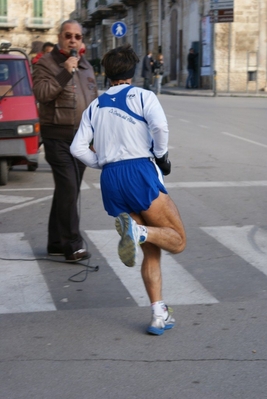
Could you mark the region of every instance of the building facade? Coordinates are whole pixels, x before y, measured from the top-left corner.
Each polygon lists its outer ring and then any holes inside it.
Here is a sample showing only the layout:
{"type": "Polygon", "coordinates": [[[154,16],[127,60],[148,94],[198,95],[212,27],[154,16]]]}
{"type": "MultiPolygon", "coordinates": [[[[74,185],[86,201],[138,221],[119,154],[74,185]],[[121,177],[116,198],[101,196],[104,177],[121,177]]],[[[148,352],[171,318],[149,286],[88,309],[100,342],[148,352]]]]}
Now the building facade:
{"type": "Polygon", "coordinates": [[[33,56],[40,51],[43,43],[49,41],[53,43],[57,43],[57,36],[60,25],[64,20],[69,19],[71,13],[75,10],[76,6],[75,0],[23,0],[0,0],[0,41],[5,40],[11,42],[12,46],[21,48],[29,54],[33,56]]]}
{"type": "MultiPolygon", "coordinates": [[[[40,45],[46,41],[57,42],[57,35],[60,24],[66,19],[73,18],[82,24],[87,57],[94,64],[96,73],[101,73],[100,60],[105,52],[114,47],[127,42],[131,44],[141,60],[150,49],[155,58],[159,52],[163,54],[165,67],[163,83],[169,82],[184,87],[187,75],[187,57],[189,49],[193,47],[198,54],[197,61],[197,87],[211,89],[216,85],[218,91],[240,92],[265,90],[267,78],[267,0],[233,0],[234,10],[234,22],[213,22],[210,13],[212,3],[216,0],[52,0],[0,0],[0,39],[11,41],[13,47],[20,47],[33,55],[40,50],[40,45]],[[126,34],[119,38],[114,36],[111,31],[113,23],[123,21],[127,28],[126,34]]],[[[141,85],[141,61],[136,71],[135,82],[141,85]]]]}
{"type": "MultiPolygon", "coordinates": [[[[218,91],[255,91],[264,90],[266,86],[267,60],[267,0],[233,0],[234,22],[213,22],[210,14],[211,8],[211,0],[97,0],[88,0],[87,5],[87,15],[81,21],[87,32],[88,40],[87,48],[91,59],[100,59],[104,53],[116,45],[127,42],[131,43],[141,60],[148,50],[152,50],[154,57],[160,52],[164,55],[165,65],[165,82],[174,82],[180,86],[185,86],[187,74],[187,57],[189,49],[193,47],[198,54],[197,65],[197,86],[203,88],[213,88],[215,83],[218,91]],[[111,25],[120,19],[127,25],[127,34],[121,38],[114,38],[111,32],[111,25]]],[[[140,64],[136,76],[136,81],[140,80],[140,64]]]]}

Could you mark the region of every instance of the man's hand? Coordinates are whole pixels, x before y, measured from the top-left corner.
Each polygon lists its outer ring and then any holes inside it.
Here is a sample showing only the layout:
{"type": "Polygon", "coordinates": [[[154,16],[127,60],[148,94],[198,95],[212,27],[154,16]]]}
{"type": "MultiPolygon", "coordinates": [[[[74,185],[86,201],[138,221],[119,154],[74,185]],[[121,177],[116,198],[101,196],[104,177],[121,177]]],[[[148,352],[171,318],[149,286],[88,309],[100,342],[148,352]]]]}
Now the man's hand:
{"type": "Polygon", "coordinates": [[[75,71],[77,69],[78,65],[78,58],[76,57],[70,57],[65,61],[64,66],[68,71],[68,72],[72,74],[74,70],[75,71]]]}
{"type": "Polygon", "coordinates": [[[155,157],[155,161],[157,165],[158,165],[162,172],[165,176],[170,174],[171,172],[171,163],[169,159],[168,158],[168,152],[165,153],[163,157],[159,158],[155,157]]]}

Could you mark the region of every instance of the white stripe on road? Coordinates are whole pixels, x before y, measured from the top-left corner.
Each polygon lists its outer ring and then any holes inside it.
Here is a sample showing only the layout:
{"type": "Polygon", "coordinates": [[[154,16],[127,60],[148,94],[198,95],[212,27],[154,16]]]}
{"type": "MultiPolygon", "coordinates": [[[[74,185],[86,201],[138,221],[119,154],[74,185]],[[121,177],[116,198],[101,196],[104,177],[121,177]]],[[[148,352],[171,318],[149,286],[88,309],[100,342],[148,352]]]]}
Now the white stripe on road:
{"type": "Polygon", "coordinates": [[[227,132],[222,132],[222,134],[230,136],[244,141],[260,146],[267,148],[267,145],[251,140],[235,135],[227,132]]]}
{"type": "MultiPolygon", "coordinates": [[[[36,188],[18,188],[14,189],[8,188],[0,189],[0,192],[13,191],[17,192],[18,191],[49,191],[54,190],[54,187],[38,188],[34,187],[36,188]]],[[[83,179],[81,186],[81,190],[90,189],[90,187],[83,179]]]]}
{"type": "Polygon", "coordinates": [[[267,186],[267,181],[233,181],[217,182],[213,182],[209,181],[211,182],[176,182],[172,183],[172,182],[165,183],[166,188],[218,188],[237,187],[262,187],[267,186]]]}
{"type": "Polygon", "coordinates": [[[35,197],[28,197],[14,196],[0,195],[0,203],[14,203],[16,204],[27,201],[31,200],[35,197]]]}
{"type": "MultiPolygon", "coordinates": [[[[227,181],[225,182],[166,182],[164,183],[166,188],[224,188],[233,187],[231,188],[238,187],[263,187],[267,186],[267,181],[227,181]]],[[[94,188],[99,189],[100,189],[100,183],[93,183],[94,188]]]]}
{"type": "MultiPolygon", "coordinates": [[[[38,265],[37,261],[16,261],[0,260],[0,314],[9,313],[35,312],[42,311],[55,311],[56,309],[45,281],[38,265]]],[[[6,234],[1,234],[1,257],[5,258],[26,259],[33,259],[34,257],[29,244],[24,238],[24,233],[10,233],[6,234]]]]}
{"type": "Polygon", "coordinates": [[[54,196],[50,195],[49,196],[40,198],[40,199],[35,200],[27,202],[27,203],[22,204],[11,207],[4,209],[0,210],[0,214],[6,213],[12,211],[23,208],[24,207],[34,204],[39,203],[43,201],[45,201],[52,198],[54,196]]]}
{"type": "MultiPolygon", "coordinates": [[[[165,183],[166,189],[177,188],[228,188],[251,187],[263,187],[267,186],[267,181],[228,181],[224,182],[169,182],[165,183]]],[[[48,200],[52,198],[52,194],[48,196],[44,197],[32,201],[28,201],[30,197],[17,197],[22,199],[25,198],[28,202],[18,205],[4,209],[0,210],[0,214],[1,214],[16,210],[21,208],[48,200]]],[[[100,183],[92,183],[92,186],[96,189],[100,189],[100,183]]],[[[91,189],[85,182],[82,189],[91,189]]],[[[10,202],[9,200],[5,201],[3,194],[1,202],[10,202]]],[[[13,191],[11,189],[0,190],[1,191],[13,191]]],[[[22,191],[27,191],[30,189],[26,189],[22,191]]],[[[8,198],[13,196],[7,196],[8,198]]],[[[39,188],[35,190],[40,190],[39,188]]],[[[16,191],[20,190],[13,190],[16,191]]]]}
{"type": "Polygon", "coordinates": [[[267,231],[262,228],[254,226],[245,226],[241,227],[231,226],[220,226],[216,227],[206,227],[201,229],[246,261],[266,275],[267,275],[267,231]]]}
{"type": "MultiPolygon", "coordinates": [[[[164,301],[170,305],[203,304],[218,303],[217,299],[212,296],[199,282],[178,263],[174,259],[173,257],[165,252],[163,252],[162,257],[163,295],[164,301]]],[[[138,266],[131,268],[126,267],[120,260],[117,253],[117,249],[119,240],[119,236],[117,232],[112,230],[103,230],[99,231],[91,230],[87,230],[86,233],[88,237],[95,245],[101,254],[104,256],[108,263],[139,306],[148,306],[150,305],[141,276],[140,268],[142,255],[141,248],[139,251],[138,266]]]]}

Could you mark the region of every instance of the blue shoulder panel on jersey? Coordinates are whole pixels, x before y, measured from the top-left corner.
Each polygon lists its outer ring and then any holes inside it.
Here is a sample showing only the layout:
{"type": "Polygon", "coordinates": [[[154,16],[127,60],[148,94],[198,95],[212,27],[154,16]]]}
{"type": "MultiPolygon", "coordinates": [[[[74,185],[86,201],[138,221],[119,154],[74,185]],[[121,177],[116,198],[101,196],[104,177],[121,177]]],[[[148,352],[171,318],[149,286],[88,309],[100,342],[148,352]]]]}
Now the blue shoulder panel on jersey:
{"type": "MultiPolygon", "coordinates": [[[[99,102],[99,106],[100,108],[105,107],[112,107],[120,109],[124,111],[134,118],[144,122],[147,123],[147,122],[143,116],[137,114],[130,110],[126,103],[126,97],[128,92],[133,86],[130,85],[119,92],[113,95],[108,94],[104,93],[98,98],[99,102]]],[[[141,95],[141,99],[142,107],[143,109],[143,99],[141,95]]]]}

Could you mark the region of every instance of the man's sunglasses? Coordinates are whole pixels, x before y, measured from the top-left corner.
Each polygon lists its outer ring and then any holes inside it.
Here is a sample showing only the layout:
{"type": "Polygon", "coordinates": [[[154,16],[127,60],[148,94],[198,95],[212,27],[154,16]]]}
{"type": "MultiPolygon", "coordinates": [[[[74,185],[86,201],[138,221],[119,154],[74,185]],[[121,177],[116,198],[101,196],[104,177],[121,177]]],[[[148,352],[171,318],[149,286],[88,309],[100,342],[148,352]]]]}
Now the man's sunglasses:
{"type": "Polygon", "coordinates": [[[73,38],[74,37],[77,41],[82,40],[82,36],[83,37],[81,34],[77,34],[65,33],[65,39],[69,39],[68,40],[73,38]]]}

